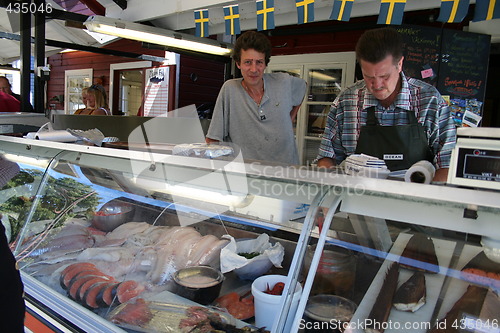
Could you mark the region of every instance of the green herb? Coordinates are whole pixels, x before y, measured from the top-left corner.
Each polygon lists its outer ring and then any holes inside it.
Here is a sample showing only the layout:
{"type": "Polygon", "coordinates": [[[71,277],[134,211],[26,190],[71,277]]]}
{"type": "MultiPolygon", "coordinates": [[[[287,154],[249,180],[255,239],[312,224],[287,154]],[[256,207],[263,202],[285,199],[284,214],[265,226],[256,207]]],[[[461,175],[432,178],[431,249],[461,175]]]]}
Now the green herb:
{"type": "Polygon", "coordinates": [[[249,253],[238,253],[238,255],[245,257],[247,259],[251,259],[260,255],[260,253],[258,252],[251,252],[249,253]]]}

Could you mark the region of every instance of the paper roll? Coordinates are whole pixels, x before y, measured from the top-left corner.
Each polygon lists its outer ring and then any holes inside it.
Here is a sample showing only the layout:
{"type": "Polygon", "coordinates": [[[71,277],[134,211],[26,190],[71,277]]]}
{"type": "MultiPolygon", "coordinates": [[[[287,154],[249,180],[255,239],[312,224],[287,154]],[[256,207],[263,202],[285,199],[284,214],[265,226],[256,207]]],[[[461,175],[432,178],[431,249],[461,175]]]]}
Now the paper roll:
{"type": "Polygon", "coordinates": [[[48,141],[65,142],[75,142],[79,139],[67,131],[65,130],[56,130],[54,131],[50,131],[38,132],[35,137],[35,139],[40,140],[48,141]]]}
{"type": "Polygon", "coordinates": [[[410,167],[405,174],[405,182],[410,182],[428,184],[431,182],[435,174],[435,168],[432,163],[426,160],[421,160],[410,167]]]}

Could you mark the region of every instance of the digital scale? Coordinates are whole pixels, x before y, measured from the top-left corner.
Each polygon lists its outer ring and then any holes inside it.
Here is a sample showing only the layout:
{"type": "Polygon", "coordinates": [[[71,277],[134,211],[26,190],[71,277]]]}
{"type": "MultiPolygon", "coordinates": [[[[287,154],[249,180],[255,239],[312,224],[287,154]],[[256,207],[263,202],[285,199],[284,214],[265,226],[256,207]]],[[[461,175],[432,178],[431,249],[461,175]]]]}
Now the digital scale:
{"type": "Polygon", "coordinates": [[[448,184],[479,188],[485,188],[489,189],[500,190],[500,128],[463,127],[457,129],[457,143],[452,153],[448,178],[448,184]]]}

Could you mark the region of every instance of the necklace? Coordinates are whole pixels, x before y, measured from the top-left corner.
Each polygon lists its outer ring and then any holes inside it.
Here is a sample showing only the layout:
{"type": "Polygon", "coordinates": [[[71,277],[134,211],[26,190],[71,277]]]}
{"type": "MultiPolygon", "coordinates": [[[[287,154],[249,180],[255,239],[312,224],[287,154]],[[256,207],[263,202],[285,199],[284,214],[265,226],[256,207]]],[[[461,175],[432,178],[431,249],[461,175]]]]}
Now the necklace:
{"type": "Polygon", "coordinates": [[[264,92],[264,86],[262,86],[262,87],[259,91],[255,92],[248,87],[244,80],[242,81],[242,85],[249,95],[256,103],[259,107],[262,100],[264,92]]]}

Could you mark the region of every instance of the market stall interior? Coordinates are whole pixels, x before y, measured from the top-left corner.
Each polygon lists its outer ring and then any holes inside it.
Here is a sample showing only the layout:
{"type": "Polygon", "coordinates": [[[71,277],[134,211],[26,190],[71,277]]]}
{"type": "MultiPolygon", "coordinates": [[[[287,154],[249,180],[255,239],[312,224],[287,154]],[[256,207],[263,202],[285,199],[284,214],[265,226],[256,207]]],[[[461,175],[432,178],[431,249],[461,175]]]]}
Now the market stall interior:
{"type": "Polygon", "coordinates": [[[9,217],[14,251],[21,269],[29,308],[49,307],[56,314],[56,322],[72,331],[101,332],[200,332],[221,327],[224,332],[234,328],[259,331],[287,332],[315,331],[333,321],[345,325],[368,320],[374,323],[428,323],[413,332],[427,332],[437,320],[455,318],[456,308],[471,303],[471,316],[485,322],[498,320],[498,313],[486,310],[498,303],[498,231],[495,227],[500,209],[499,190],[410,183],[402,181],[349,176],[337,170],[332,172],[286,168],[245,163],[234,156],[211,159],[178,155],[39,141],[5,136],[1,138],[1,153],[20,165],[22,172],[2,191],[10,195],[1,205],[2,214],[9,217]],[[259,311],[268,296],[278,297],[271,313],[259,311]],[[280,277],[257,291],[260,277],[280,277]],[[469,287],[476,289],[472,300],[459,301],[469,287]]]}

